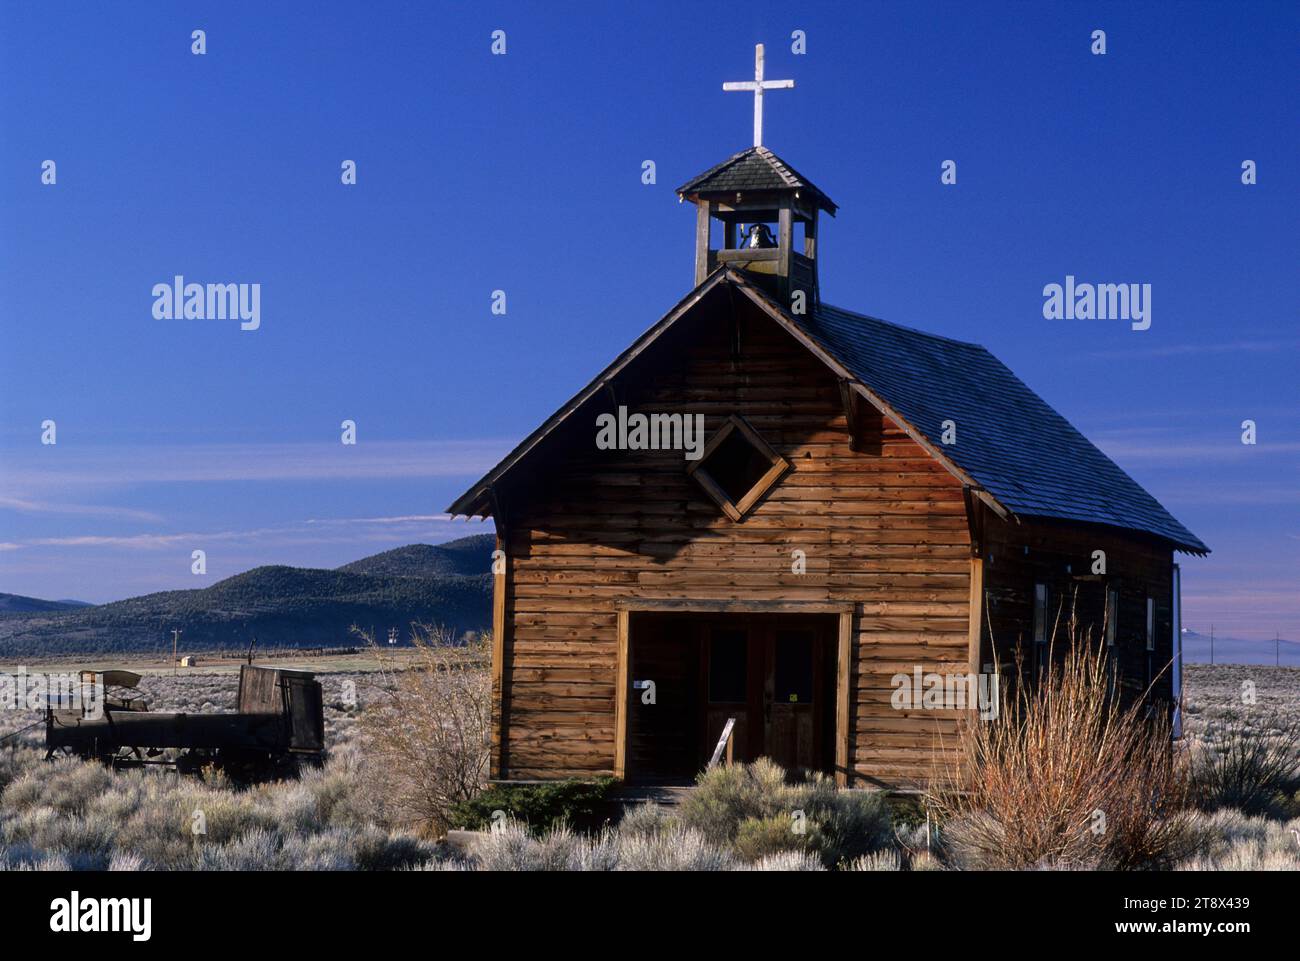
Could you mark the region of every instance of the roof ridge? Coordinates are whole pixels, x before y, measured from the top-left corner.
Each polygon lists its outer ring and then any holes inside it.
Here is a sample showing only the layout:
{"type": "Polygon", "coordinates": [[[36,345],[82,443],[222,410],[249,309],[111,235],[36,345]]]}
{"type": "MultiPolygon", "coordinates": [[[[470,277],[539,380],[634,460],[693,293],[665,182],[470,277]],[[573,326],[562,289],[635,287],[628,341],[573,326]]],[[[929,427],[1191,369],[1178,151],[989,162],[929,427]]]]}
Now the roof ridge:
{"type": "Polygon", "coordinates": [[[803,178],[769,148],[764,145],[755,145],[751,150],[769,164],[778,175],[792,188],[802,187],[807,185],[803,178]]]}

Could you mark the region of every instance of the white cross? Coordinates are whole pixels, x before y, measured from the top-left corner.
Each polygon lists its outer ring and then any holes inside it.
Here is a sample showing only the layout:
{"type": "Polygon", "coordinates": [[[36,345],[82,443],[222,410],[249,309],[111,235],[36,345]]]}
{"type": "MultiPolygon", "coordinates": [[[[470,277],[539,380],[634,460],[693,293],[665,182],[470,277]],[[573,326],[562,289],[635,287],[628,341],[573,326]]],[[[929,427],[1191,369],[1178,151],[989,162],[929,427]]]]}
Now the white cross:
{"type": "Polygon", "coordinates": [[[764,80],[764,44],[757,44],[755,50],[755,81],[733,82],[724,82],[723,91],[754,91],[754,146],[760,146],[762,142],[763,100],[764,89],[792,89],[795,85],[794,80],[764,80]]]}

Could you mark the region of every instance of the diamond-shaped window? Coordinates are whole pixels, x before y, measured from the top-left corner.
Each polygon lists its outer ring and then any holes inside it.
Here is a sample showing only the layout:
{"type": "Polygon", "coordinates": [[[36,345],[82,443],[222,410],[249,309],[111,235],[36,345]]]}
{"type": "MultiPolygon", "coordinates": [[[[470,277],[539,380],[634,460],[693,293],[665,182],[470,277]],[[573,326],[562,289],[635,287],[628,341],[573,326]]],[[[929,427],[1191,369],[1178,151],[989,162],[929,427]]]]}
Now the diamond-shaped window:
{"type": "Polygon", "coordinates": [[[771,448],[751,426],[738,416],[732,415],[707,443],[700,458],[690,464],[687,470],[732,521],[739,521],[790,467],[789,463],[771,448]]]}

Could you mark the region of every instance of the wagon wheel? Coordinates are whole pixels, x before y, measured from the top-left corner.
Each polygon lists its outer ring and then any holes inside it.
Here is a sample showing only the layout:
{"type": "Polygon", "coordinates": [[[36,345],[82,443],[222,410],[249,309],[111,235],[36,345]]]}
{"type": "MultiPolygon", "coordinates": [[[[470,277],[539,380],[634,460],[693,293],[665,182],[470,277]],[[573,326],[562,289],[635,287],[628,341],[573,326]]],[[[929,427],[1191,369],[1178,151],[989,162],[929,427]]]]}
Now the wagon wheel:
{"type": "Polygon", "coordinates": [[[265,751],[228,749],[218,753],[218,762],[234,782],[248,784],[293,777],[297,776],[297,768],[291,758],[265,751]]]}
{"type": "Polygon", "coordinates": [[[182,752],[176,757],[175,766],[178,773],[202,777],[204,768],[213,765],[220,766],[220,757],[205,748],[191,748],[182,752]]]}

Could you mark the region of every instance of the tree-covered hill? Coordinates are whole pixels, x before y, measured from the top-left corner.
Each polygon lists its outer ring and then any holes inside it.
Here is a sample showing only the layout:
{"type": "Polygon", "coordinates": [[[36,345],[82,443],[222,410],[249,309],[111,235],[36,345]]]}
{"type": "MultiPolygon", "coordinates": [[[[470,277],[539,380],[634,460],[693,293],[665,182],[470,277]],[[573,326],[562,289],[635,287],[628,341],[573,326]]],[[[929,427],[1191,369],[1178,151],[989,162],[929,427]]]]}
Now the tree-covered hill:
{"type": "Polygon", "coordinates": [[[484,629],[490,623],[492,536],[478,535],[438,546],[412,545],[362,559],[334,570],[271,566],[255,568],[201,589],[159,592],[101,605],[65,610],[0,613],[0,655],[100,652],[149,653],[170,651],[172,629],[181,629],[183,649],[245,648],[255,636],[259,647],[326,646],[354,643],[353,624],[384,640],[392,627],[407,638],[412,621],[443,625],[459,631],[484,629]]]}
{"type": "Polygon", "coordinates": [[[34,612],[48,612],[74,609],[89,606],[86,602],[71,600],[48,600],[7,593],[0,592],[0,613],[11,612],[29,613],[34,612]]]}

